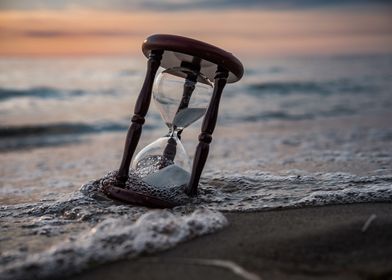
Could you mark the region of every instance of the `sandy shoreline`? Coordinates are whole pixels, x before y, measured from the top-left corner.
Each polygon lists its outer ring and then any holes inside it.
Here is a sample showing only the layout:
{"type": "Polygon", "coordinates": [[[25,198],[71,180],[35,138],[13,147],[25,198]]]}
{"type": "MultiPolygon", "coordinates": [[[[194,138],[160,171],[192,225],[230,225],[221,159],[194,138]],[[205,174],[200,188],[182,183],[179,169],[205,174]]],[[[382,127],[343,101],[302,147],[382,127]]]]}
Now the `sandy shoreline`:
{"type": "Polygon", "coordinates": [[[392,250],[390,238],[392,234],[392,205],[387,203],[343,205],[249,213],[225,213],[230,223],[229,227],[215,234],[192,240],[163,253],[125,260],[101,266],[71,277],[70,279],[186,279],[208,279],[369,279],[389,279],[392,275],[392,250]],[[233,263],[244,270],[236,274],[233,270],[233,263]]]}
{"type": "MultiPolygon", "coordinates": [[[[224,212],[230,223],[228,227],[216,233],[181,244],[166,252],[102,265],[72,276],[68,279],[185,279],[298,279],[387,279],[392,276],[392,250],[390,238],[392,234],[392,203],[367,203],[245,213],[224,212]],[[362,232],[363,226],[372,215],[377,215],[366,231],[362,232]],[[237,268],[245,270],[245,278],[232,272],[237,268]]],[[[212,185],[219,189],[227,183],[230,190],[238,185],[237,179],[253,170],[260,170],[274,176],[282,176],[269,182],[270,177],[261,177],[252,185],[253,191],[260,190],[261,196],[266,194],[265,186],[278,186],[284,190],[279,197],[284,198],[294,187],[327,189],[340,183],[342,189],[356,188],[365,190],[370,186],[390,186],[391,162],[391,144],[390,113],[367,116],[351,116],[291,122],[278,121],[262,123],[251,123],[218,127],[206,169],[212,185]],[[238,174],[233,178],[225,177],[223,182],[211,175],[214,169],[238,174]],[[292,175],[315,178],[315,181],[278,181],[292,175]],[[317,174],[326,175],[320,179],[317,174]],[[328,179],[332,173],[334,179],[328,179]]],[[[22,203],[35,203],[43,199],[54,203],[64,195],[77,191],[81,185],[92,179],[97,178],[116,168],[122,151],[124,136],[121,132],[87,136],[74,143],[68,145],[19,150],[1,154],[3,205],[18,205],[22,203]]],[[[42,252],[69,236],[76,236],[95,225],[82,220],[69,221],[60,214],[54,218],[68,224],[60,227],[53,226],[53,235],[38,234],[32,235],[35,229],[41,229],[40,217],[22,217],[19,223],[10,222],[8,228],[3,228],[2,249],[17,249],[27,244],[29,253],[42,252]]],[[[160,131],[145,131],[141,146],[161,135],[160,131]]],[[[189,131],[184,137],[197,140],[198,129],[189,131]]]]}

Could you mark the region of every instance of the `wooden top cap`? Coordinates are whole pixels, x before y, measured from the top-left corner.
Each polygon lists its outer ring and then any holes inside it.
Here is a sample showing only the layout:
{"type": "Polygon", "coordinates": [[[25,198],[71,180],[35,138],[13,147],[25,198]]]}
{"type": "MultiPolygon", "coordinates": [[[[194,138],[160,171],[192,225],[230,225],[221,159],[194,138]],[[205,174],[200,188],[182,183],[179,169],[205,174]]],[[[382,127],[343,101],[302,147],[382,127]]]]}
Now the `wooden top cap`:
{"type": "Polygon", "coordinates": [[[163,50],[161,65],[164,68],[180,67],[184,63],[193,64],[197,67],[200,67],[200,72],[212,81],[214,80],[216,70],[218,66],[220,66],[228,70],[229,74],[227,81],[229,83],[236,82],[242,78],[244,70],[242,63],[232,54],[212,45],[193,39],[175,35],[159,34],[149,36],[143,43],[142,50],[147,58],[152,50],[163,50]]]}

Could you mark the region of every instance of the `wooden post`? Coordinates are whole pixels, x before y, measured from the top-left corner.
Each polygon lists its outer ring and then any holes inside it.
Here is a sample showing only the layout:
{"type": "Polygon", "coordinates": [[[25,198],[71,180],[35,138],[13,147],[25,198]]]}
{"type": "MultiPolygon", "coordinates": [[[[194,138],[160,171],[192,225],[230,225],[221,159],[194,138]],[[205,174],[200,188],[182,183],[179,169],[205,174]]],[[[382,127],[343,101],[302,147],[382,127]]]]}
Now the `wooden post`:
{"type": "Polygon", "coordinates": [[[117,175],[117,179],[119,186],[124,185],[128,178],[130,164],[137,145],[139,141],[141,134],[143,125],[145,121],[145,115],[146,115],[150,105],[152,88],[156,73],[159,67],[163,52],[162,50],[152,50],[149,55],[149,58],[147,64],[147,70],[144,82],[136,103],[133,116],[131,120],[132,122],[128,130],[122,159],[120,167],[117,175]]]}
{"type": "Polygon", "coordinates": [[[226,84],[228,76],[228,71],[220,66],[215,73],[214,84],[214,89],[210,103],[203,121],[201,132],[199,136],[199,143],[196,149],[195,155],[193,163],[191,176],[188,185],[185,190],[186,194],[193,196],[197,195],[197,189],[201,174],[208,156],[209,150],[209,145],[212,140],[212,134],[215,128],[219,109],[219,105],[221,96],[224,88],[226,84]]]}

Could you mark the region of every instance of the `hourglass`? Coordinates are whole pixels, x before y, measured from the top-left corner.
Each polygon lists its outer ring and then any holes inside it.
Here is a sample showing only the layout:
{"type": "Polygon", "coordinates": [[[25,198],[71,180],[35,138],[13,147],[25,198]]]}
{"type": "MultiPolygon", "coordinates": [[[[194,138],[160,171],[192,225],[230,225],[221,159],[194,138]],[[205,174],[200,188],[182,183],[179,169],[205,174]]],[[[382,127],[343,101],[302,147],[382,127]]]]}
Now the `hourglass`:
{"type": "Polygon", "coordinates": [[[160,35],[149,36],[142,45],[142,51],[148,59],[146,77],[137,101],[127,136],[120,168],[117,172],[111,173],[102,180],[102,190],[108,196],[127,203],[158,207],[172,207],[186,202],[188,198],[196,196],[200,177],[209,153],[209,147],[216,124],[220,99],[226,83],[232,83],[238,81],[243,76],[243,67],[240,61],[230,53],[214,46],[194,39],[173,35],[160,35]],[[141,135],[144,119],[150,104],[152,97],[168,129],[168,133],[145,147],[132,159],[141,135]],[[181,136],[184,130],[204,116],[201,131],[192,164],[181,141],[181,136]],[[160,66],[164,68],[162,72],[154,79],[160,66]]]}

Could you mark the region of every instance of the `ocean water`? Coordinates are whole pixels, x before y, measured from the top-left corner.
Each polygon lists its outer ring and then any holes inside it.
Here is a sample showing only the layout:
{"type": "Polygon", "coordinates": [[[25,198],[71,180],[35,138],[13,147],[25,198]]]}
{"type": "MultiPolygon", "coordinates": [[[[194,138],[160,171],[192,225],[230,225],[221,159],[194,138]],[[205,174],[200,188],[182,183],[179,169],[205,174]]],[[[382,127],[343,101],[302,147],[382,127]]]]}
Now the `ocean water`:
{"type": "MultiPolygon", "coordinates": [[[[0,279],[52,278],[69,275],[109,261],[165,250],[187,240],[223,229],[228,223],[224,215],[226,211],[264,211],[276,209],[368,202],[392,202],[392,55],[374,55],[369,56],[314,57],[244,60],[245,76],[239,83],[227,85],[221,103],[218,122],[206,167],[201,180],[199,194],[186,205],[164,210],[125,205],[108,199],[98,191],[99,185],[95,180],[116,169],[121,159],[123,144],[133,107],[144,78],[145,62],[144,58],[20,59],[0,59],[0,146],[1,180],[0,279]]],[[[165,135],[167,131],[156,108],[152,103],[138,150],[158,137],[165,135]]],[[[189,155],[193,155],[201,120],[183,131],[183,141],[189,155]]]]}

